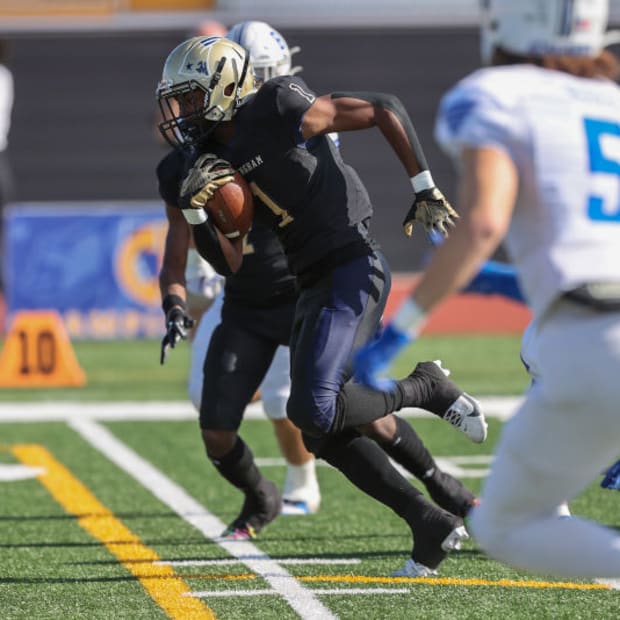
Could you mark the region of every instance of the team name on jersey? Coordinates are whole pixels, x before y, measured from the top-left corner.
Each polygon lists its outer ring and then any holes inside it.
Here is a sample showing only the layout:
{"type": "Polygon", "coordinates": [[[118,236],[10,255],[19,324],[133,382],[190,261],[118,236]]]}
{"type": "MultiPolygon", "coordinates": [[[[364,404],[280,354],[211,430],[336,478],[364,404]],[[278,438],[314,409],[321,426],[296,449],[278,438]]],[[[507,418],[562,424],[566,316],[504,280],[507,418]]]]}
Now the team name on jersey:
{"type": "Polygon", "coordinates": [[[256,155],[250,160],[241,165],[238,170],[243,175],[247,174],[252,171],[259,167],[259,166],[263,164],[263,160],[261,155],[256,155]]]}

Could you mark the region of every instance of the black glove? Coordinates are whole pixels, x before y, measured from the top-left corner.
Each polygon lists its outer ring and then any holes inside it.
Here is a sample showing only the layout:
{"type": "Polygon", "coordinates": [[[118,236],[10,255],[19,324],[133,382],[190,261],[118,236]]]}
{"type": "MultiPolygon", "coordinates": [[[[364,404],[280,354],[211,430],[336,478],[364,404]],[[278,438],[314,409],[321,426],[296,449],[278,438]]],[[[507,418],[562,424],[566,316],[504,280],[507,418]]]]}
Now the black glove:
{"type": "Polygon", "coordinates": [[[168,350],[175,347],[178,341],[187,339],[188,330],[194,326],[195,321],[182,308],[175,306],[168,311],[166,317],[166,333],[161,343],[160,364],[164,364],[168,350]]]}
{"type": "Polygon", "coordinates": [[[415,222],[421,223],[427,233],[439,233],[445,237],[449,236],[447,226],[454,226],[455,220],[459,217],[457,213],[446,199],[438,188],[434,187],[416,193],[414,201],[403,222],[404,233],[409,237],[412,235],[415,222]]]}

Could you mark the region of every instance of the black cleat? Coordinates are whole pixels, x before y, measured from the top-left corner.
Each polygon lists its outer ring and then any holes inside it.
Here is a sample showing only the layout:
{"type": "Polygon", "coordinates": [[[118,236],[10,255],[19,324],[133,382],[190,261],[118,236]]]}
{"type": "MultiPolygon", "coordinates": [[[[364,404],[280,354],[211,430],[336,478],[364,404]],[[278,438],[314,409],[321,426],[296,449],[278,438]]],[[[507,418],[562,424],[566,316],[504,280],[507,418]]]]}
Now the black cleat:
{"type": "Polygon", "coordinates": [[[420,565],[434,571],[444,559],[449,551],[460,549],[462,541],[470,538],[464,526],[462,519],[441,509],[433,507],[432,511],[428,510],[423,518],[418,520],[412,529],[414,538],[414,545],[411,558],[416,565],[420,565]]]}
{"type": "Polygon", "coordinates": [[[251,496],[247,495],[239,515],[224,531],[220,537],[233,540],[246,540],[255,538],[260,531],[280,514],[282,509],[282,497],[277,487],[273,482],[263,479],[255,494],[251,496]]]}
{"type": "Polygon", "coordinates": [[[416,393],[423,393],[422,402],[416,402],[409,405],[425,409],[447,421],[461,431],[472,441],[476,443],[482,443],[487,437],[487,424],[478,402],[468,394],[462,390],[448,378],[449,371],[442,368],[440,361],[418,363],[408,379],[416,382],[416,393]]]}

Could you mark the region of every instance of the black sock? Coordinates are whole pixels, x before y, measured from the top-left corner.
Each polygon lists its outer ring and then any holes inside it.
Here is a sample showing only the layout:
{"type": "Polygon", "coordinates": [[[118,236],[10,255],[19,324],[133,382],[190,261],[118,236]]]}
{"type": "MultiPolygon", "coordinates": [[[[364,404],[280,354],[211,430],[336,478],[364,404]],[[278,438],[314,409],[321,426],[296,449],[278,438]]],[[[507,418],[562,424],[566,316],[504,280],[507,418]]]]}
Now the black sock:
{"type": "Polygon", "coordinates": [[[409,523],[411,527],[429,511],[433,511],[434,507],[426,500],[421,492],[413,486],[393,467],[384,451],[373,441],[352,431],[328,437],[318,455],[340,471],[359,489],[390,508],[409,523]]]}
{"type": "Polygon", "coordinates": [[[400,381],[395,382],[395,389],[391,392],[385,392],[374,390],[350,381],[344,387],[338,395],[336,419],[331,432],[338,432],[348,429],[352,429],[370,422],[401,409],[404,405],[405,394],[400,381]]]}
{"type": "Polygon", "coordinates": [[[231,451],[221,458],[217,459],[209,457],[211,461],[225,479],[233,485],[245,493],[252,492],[258,487],[263,477],[255,464],[252,452],[249,448],[238,435],[237,440],[231,451]]]}
{"type": "Polygon", "coordinates": [[[436,463],[418,435],[409,423],[404,419],[394,416],[396,421],[397,429],[394,439],[389,443],[381,443],[383,450],[395,461],[401,465],[417,478],[423,480],[432,475],[436,467],[436,463]]]}
{"type": "Polygon", "coordinates": [[[442,417],[448,409],[462,394],[462,390],[446,376],[441,368],[433,362],[420,362],[408,376],[399,382],[404,395],[403,400],[403,406],[419,407],[442,417]]]}

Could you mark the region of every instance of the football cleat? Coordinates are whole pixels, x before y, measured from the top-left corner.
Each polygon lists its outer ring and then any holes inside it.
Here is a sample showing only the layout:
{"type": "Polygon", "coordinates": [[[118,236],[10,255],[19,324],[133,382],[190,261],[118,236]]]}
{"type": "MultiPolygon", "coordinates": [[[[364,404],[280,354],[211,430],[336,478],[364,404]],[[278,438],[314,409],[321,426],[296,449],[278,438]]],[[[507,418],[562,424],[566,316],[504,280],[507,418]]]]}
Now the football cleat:
{"type": "Polygon", "coordinates": [[[289,463],[287,466],[287,471],[282,493],[283,497],[282,515],[304,515],[316,513],[319,509],[321,501],[320,489],[316,475],[316,464],[314,459],[311,460],[301,465],[293,465],[289,463]]]}
{"type": "Polygon", "coordinates": [[[221,535],[220,538],[228,540],[250,540],[256,538],[257,534],[253,527],[249,525],[242,526],[240,527],[236,527],[231,524],[229,527],[227,527],[221,535]]]}
{"type": "Polygon", "coordinates": [[[426,577],[438,575],[438,572],[414,561],[412,558],[409,558],[401,568],[390,575],[393,577],[426,577]]]}
{"type": "Polygon", "coordinates": [[[414,545],[411,556],[415,562],[435,570],[445,558],[448,552],[460,549],[462,541],[470,538],[464,526],[462,519],[446,511],[429,504],[424,512],[415,518],[411,525],[414,538],[414,545]]]}
{"type": "MultiPolygon", "coordinates": [[[[410,557],[401,568],[390,575],[394,577],[426,577],[439,575],[437,570],[429,567],[422,563],[410,557]]],[[[464,526],[460,525],[451,531],[441,544],[441,548],[444,552],[448,552],[461,549],[462,541],[470,538],[464,526]]]]}
{"type": "Polygon", "coordinates": [[[469,539],[469,535],[464,525],[461,525],[453,530],[444,540],[441,545],[442,549],[447,552],[458,550],[462,549],[462,541],[469,539]]]}
{"type": "Polygon", "coordinates": [[[487,436],[487,424],[478,402],[462,390],[448,378],[450,371],[441,367],[441,360],[418,363],[409,377],[421,379],[427,383],[427,401],[416,405],[437,415],[465,434],[472,441],[476,443],[483,443],[487,436]]]}
{"type": "Polygon", "coordinates": [[[281,516],[286,516],[307,515],[316,513],[318,510],[318,505],[312,505],[306,501],[300,500],[293,500],[283,499],[281,516]]]}
{"type": "Polygon", "coordinates": [[[488,426],[484,417],[481,411],[479,403],[472,397],[464,392],[448,409],[441,417],[461,431],[474,443],[483,443],[486,439],[488,426]]]}
{"type": "Polygon", "coordinates": [[[238,516],[224,531],[221,535],[222,538],[233,540],[246,540],[255,538],[260,531],[281,513],[282,505],[282,500],[279,490],[273,482],[263,479],[254,494],[246,496],[241,512],[238,516]]]}

